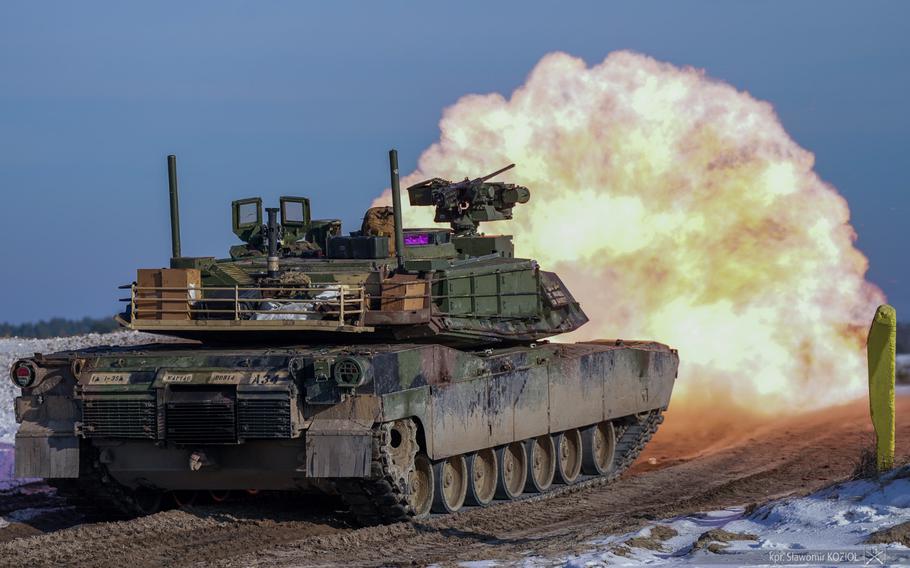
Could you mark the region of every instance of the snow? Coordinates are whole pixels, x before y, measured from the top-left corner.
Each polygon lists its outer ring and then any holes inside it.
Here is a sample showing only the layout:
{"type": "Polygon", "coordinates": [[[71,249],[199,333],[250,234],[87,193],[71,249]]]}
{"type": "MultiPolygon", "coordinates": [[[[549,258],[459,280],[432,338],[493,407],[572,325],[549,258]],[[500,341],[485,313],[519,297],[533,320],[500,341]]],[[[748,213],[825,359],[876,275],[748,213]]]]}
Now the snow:
{"type": "MultiPolygon", "coordinates": [[[[863,544],[871,533],[910,521],[910,466],[888,473],[878,481],[864,480],[841,483],[801,498],[789,498],[771,502],[748,513],[741,507],[690,515],[654,522],[635,532],[605,537],[588,543],[585,552],[550,558],[528,557],[522,564],[526,566],[563,566],[571,568],[583,568],[599,566],[640,566],[644,565],[689,566],[833,565],[846,563],[878,565],[878,559],[885,564],[910,562],[910,550],[898,543],[883,545],[863,544]],[[728,542],[723,550],[693,550],[693,546],[700,536],[713,528],[744,535],[744,539],[728,542]],[[678,534],[663,541],[660,550],[637,547],[628,542],[638,537],[648,537],[657,526],[670,527],[678,534]]],[[[492,561],[470,563],[475,568],[501,565],[492,561]]]]}
{"type": "Polygon", "coordinates": [[[0,490],[6,489],[10,484],[9,480],[13,479],[13,461],[14,455],[13,446],[9,444],[0,443],[0,490]]]}

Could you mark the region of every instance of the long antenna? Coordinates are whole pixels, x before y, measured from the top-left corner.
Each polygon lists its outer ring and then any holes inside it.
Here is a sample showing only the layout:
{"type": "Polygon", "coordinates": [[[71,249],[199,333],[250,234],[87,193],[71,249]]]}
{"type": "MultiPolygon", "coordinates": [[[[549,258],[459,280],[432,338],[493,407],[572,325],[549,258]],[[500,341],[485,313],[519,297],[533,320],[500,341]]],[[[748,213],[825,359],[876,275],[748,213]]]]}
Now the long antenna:
{"type": "Polygon", "coordinates": [[[391,186],[393,201],[393,209],[395,237],[395,247],[397,260],[399,269],[403,268],[404,262],[403,257],[404,243],[402,219],[402,211],[397,150],[393,149],[389,151],[391,186]]]}
{"type": "Polygon", "coordinates": [[[172,258],[181,258],[181,252],[180,226],[179,215],[179,202],[175,155],[168,155],[167,160],[169,189],[170,205],[171,240],[172,242],[172,258]]]}

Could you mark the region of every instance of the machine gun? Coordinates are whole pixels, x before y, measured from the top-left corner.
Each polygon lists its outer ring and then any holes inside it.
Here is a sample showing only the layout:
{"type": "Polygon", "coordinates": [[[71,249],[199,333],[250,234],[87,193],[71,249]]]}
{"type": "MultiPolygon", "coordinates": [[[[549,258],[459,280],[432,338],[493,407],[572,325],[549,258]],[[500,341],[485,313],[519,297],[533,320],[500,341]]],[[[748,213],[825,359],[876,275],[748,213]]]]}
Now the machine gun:
{"type": "Polygon", "coordinates": [[[519,203],[526,203],[530,197],[529,189],[520,185],[498,182],[487,182],[492,178],[516,166],[512,164],[483,177],[454,182],[440,178],[433,178],[416,184],[408,188],[410,204],[414,206],[436,206],[435,222],[449,222],[456,236],[467,236],[476,234],[480,222],[512,219],[512,207],[519,203]]]}

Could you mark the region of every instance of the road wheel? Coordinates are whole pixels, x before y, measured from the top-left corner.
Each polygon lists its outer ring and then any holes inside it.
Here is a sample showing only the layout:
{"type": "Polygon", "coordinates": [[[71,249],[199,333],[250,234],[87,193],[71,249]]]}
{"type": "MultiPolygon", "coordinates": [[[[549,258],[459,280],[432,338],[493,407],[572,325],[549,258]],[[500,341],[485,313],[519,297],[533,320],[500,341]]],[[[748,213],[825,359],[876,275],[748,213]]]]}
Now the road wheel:
{"type": "Polygon", "coordinates": [[[556,471],[556,481],[567,485],[576,482],[581,471],[582,461],[582,442],[580,433],[576,428],[556,435],[554,442],[557,456],[556,471]]]}
{"type": "Polygon", "coordinates": [[[171,494],[175,504],[179,508],[184,508],[192,506],[195,502],[197,498],[197,491],[173,491],[171,494]]]}
{"type": "Polygon", "coordinates": [[[501,447],[497,451],[497,457],[499,464],[496,496],[501,499],[515,499],[523,493],[527,478],[527,453],[523,442],[514,442],[501,447]]]}
{"type": "Polygon", "coordinates": [[[434,501],[434,472],[432,464],[429,459],[425,454],[418,454],[415,459],[414,466],[410,474],[409,483],[409,503],[413,509],[415,518],[424,518],[428,516],[434,501]]]}
{"type": "Polygon", "coordinates": [[[498,470],[498,461],[496,452],[492,449],[485,449],[469,455],[467,459],[468,476],[467,503],[471,505],[486,506],[494,499],[496,493],[498,470]]]}
{"type": "Polygon", "coordinates": [[[153,514],[161,510],[163,502],[164,493],[161,491],[141,487],[132,492],[130,496],[135,510],[140,513],[146,515],[153,514]]]}
{"type": "Polygon", "coordinates": [[[556,455],[553,440],[549,435],[544,435],[529,440],[525,443],[528,456],[528,469],[527,480],[525,489],[530,492],[544,492],[551,486],[554,478],[556,465],[556,455]]]}
{"type": "Polygon", "coordinates": [[[452,513],[458,511],[464,504],[467,492],[468,480],[468,474],[465,456],[454,456],[437,462],[433,465],[435,484],[434,499],[432,508],[433,512],[442,513],[452,513]]]}
{"type": "Polygon", "coordinates": [[[221,503],[227,501],[230,497],[232,493],[228,490],[221,490],[223,491],[215,490],[209,490],[209,496],[212,501],[216,503],[221,503]]]}
{"type": "Polygon", "coordinates": [[[588,475],[605,475],[611,471],[615,453],[615,432],[612,422],[607,421],[585,428],[582,432],[583,458],[582,471],[588,475]]]}

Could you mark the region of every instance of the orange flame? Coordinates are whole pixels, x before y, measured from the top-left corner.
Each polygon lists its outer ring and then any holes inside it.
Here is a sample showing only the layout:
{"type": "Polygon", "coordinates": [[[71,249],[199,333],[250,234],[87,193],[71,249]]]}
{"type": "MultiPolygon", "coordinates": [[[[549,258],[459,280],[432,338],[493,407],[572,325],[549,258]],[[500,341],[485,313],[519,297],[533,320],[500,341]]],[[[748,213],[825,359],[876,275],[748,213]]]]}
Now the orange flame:
{"type": "MultiPolygon", "coordinates": [[[[594,67],[564,53],[547,54],[508,100],[499,94],[467,95],[443,112],[440,140],[420,155],[419,170],[403,179],[403,187],[429,177],[460,179],[481,175],[515,161],[519,166],[497,179],[531,187],[532,201],[515,209],[514,220],[481,227],[515,235],[516,255],[538,259],[542,266],[559,273],[591,318],[589,325],[559,340],[623,337],[655,339],[679,348],[682,364],[674,400],[729,399],[763,413],[830,405],[862,394],[865,382],[864,334],[882,293],[864,279],[868,260],[856,249],[846,201],[813,172],[814,155],[798,146],[786,133],[770,105],[692,68],[679,68],[633,52],[616,52],[594,67]]],[[[406,226],[430,226],[431,208],[405,208],[406,226]]],[[[375,204],[389,204],[388,191],[375,204]]]]}

